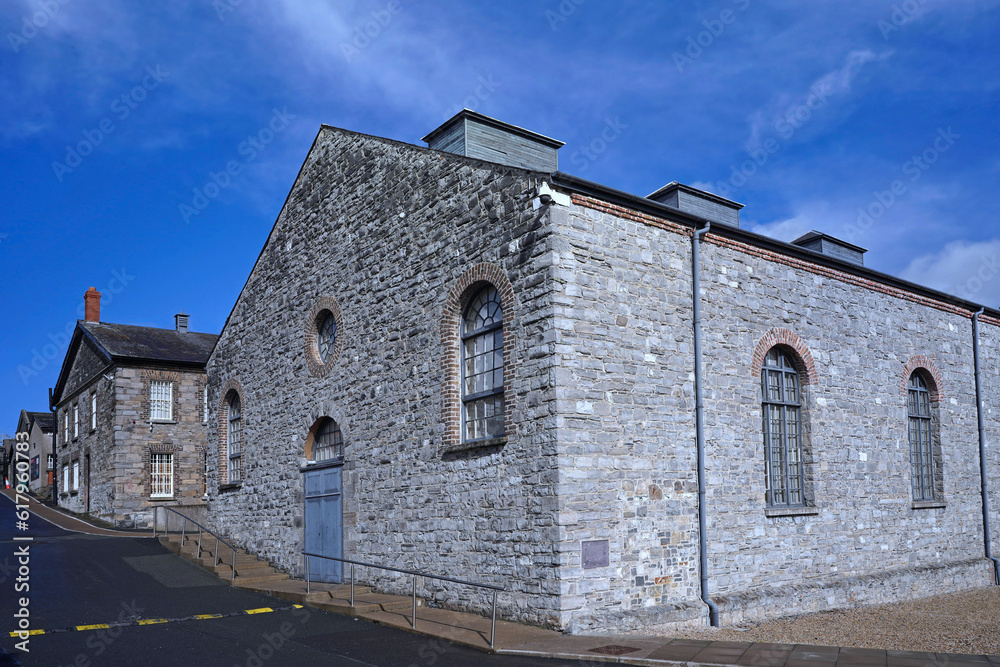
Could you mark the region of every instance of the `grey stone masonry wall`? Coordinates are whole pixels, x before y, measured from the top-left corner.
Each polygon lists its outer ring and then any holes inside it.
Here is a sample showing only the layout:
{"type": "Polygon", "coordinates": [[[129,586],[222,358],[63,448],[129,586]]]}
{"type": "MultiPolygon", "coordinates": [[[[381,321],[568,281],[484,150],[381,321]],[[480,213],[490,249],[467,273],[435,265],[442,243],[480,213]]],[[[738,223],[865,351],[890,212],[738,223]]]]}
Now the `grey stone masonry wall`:
{"type": "MultiPolygon", "coordinates": [[[[344,552],[346,557],[505,586],[499,601],[501,617],[555,626],[560,622],[559,554],[555,551],[557,494],[552,337],[552,242],[546,209],[531,205],[541,179],[528,172],[326,127],[321,131],[209,361],[212,444],[209,479],[210,519],[215,527],[287,571],[302,573],[304,505],[302,475],[307,435],[322,416],[337,420],[344,438],[344,552]],[[512,312],[505,312],[506,402],[509,426],[505,443],[471,451],[443,452],[447,434],[458,426],[446,420],[448,387],[458,382],[457,366],[442,367],[447,352],[441,330],[460,313],[448,312],[452,290],[477,266],[503,277],[501,291],[514,301],[512,312]],[[238,387],[242,397],[244,448],[242,485],[226,485],[225,454],[219,444],[227,390],[238,387]],[[311,352],[317,305],[337,303],[339,353],[320,370],[311,352]]],[[[486,610],[490,598],[479,590],[425,581],[418,592],[437,604],[486,610]]],[[[409,579],[358,572],[385,590],[408,591],[409,579]]]]}
{"type": "Polygon", "coordinates": [[[111,440],[110,413],[100,415],[97,429],[92,432],[90,428],[91,394],[97,392],[99,399],[99,409],[113,404],[113,396],[108,390],[108,382],[101,377],[101,372],[106,366],[106,361],[95,351],[87,338],[83,336],[67,375],[61,402],[57,405],[56,420],[57,435],[55,456],[56,464],[57,497],[59,505],[81,514],[88,510],[88,493],[91,501],[91,510],[95,510],[94,497],[107,497],[111,481],[94,475],[95,467],[103,465],[102,461],[107,459],[111,440]],[[79,407],[79,429],[74,437],[73,405],[79,407]],[[71,477],[74,461],[78,467],[77,487],[74,491],[71,477]],[[91,488],[86,486],[88,454],[91,459],[91,488]],[[67,467],[67,487],[62,478],[63,466],[67,467]],[[67,432],[65,418],[67,414],[69,419],[67,432]]]}
{"type": "Polygon", "coordinates": [[[111,477],[113,485],[109,490],[113,495],[112,520],[119,526],[149,527],[152,523],[154,506],[168,506],[183,511],[188,507],[197,508],[204,504],[205,480],[204,476],[207,426],[204,421],[203,398],[206,376],[203,371],[131,367],[117,368],[115,383],[115,406],[113,448],[110,459],[102,470],[102,475],[111,477]],[[151,453],[169,453],[173,455],[173,498],[151,498],[151,466],[150,457],[151,453]],[[173,382],[173,419],[168,422],[150,422],[150,384],[154,379],[173,382]]]}
{"type": "Polygon", "coordinates": [[[60,408],[57,421],[58,431],[56,451],[56,466],[59,504],[74,512],[84,513],[89,511],[93,514],[113,521],[113,488],[111,471],[113,459],[113,429],[115,409],[115,395],[112,383],[98,374],[80,387],[60,408]],[[71,476],[74,460],[79,465],[79,477],[76,491],[72,487],[72,480],[69,480],[69,491],[64,491],[63,480],[58,477],[63,472],[63,465],[67,465],[71,476]],[[80,411],[79,435],[73,438],[72,405],[78,403],[80,411]],[[96,395],[98,408],[96,429],[91,429],[91,394],[96,395]],[[70,414],[70,439],[63,439],[63,410],[68,410],[70,414]],[[90,467],[88,478],[88,460],[90,467]]]}
{"type": "MultiPolygon", "coordinates": [[[[974,375],[970,315],[942,304],[936,307],[889,293],[865,281],[808,270],[807,265],[710,235],[704,247],[702,279],[711,592],[720,602],[724,624],[771,615],[776,604],[787,614],[928,595],[990,583],[983,552],[974,375]],[[776,339],[802,363],[804,446],[807,508],[793,516],[769,516],[766,510],[761,402],[760,359],[776,339]],[[939,438],[935,473],[939,487],[936,508],[912,502],[905,385],[912,369],[926,368],[936,385],[939,438]]],[[[995,357],[985,365],[993,378],[1000,368],[995,357]]],[[[989,419],[991,430],[997,427],[995,415],[989,419]]]]}
{"type": "Polygon", "coordinates": [[[552,215],[558,242],[553,258],[556,291],[552,351],[558,356],[556,409],[559,416],[559,544],[563,600],[563,625],[573,632],[618,630],[668,622],[703,623],[704,607],[699,600],[697,498],[691,309],[690,238],[680,226],[657,227],[622,215],[577,206],[553,208],[552,215]],[[584,544],[607,541],[609,558],[606,566],[590,567],[583,557],[584,544]]]}
{"type": "MultiPolygon", "coordinates": [[[[721,623],[924,596],[990,584],[990,570],[984,557],[970,314],[944,304],[922,303],[867,280],[808,265],[710,234],[703,244],[701,277],[708,500],[707,508],[710,592],[721,608],[721,623]],[[760,378],[762,357],[774,343],[797,355],[804,392],[807,507],[778,511],[766,508],[760,378]],[[912,502],[905,385],[915,368],[923,368],[936,384],[938,497],[931,503],[912,502]]],[[[706,622],[705,609],[699,598],[689,230],[597,200],[574,196],[574,207],[551,211],[557,237],[554,351],[560,356],[556,372],[560,477],[559,514],[564,626],[571,631],[597,631],[706,622]],[[608,540],[608,566],[587,569],[582,552],[588,542],[608,540]]],[[[1000,436],[999,328],[989,323],[984,337],[988,435],[1000,436]]],[[[990,448],[991,479],[1000,478],[1000,461],[990,448]]]]}
{"type": "MultiPolygon", "coordinates": [[[[980,353],[982,392],[984,399],[986,464],[988,472],[987,477],[989,492],[989,506],[992,556],[1000,559],[1000,323],[984,317],[980,327],[980,353]]],[[[978,456],[974,459],[978,465],[978,456]]]]}
{"type": "Polygon", "coordinates": [[[62,410],[59,414],[60,427],[57,449],[57,470],[61,475],[63,464],[68,464],[71,476],[74,460],[79,464],[79,478],[76,490],[63,491],[63,483],[59,481],[59,504],[77,513],[88,512],[121,527],[146,527],[151,525],[153,506],[164,505],[182,509],[203,507],[206,426],[203,419],[203,395],[206,373],[199,371],[168,371],[150,368],[114,367],[109,373],[114,377],[111,381],[100,375],[81,387],[65,404],[70,412],[70,439],[64,443],[62,435],[62,410]],[[155,423],[151,432],[149,420],[149,381],[152,377],[174,381],[173,421],[167,423],[155,423]],[[151,452],[173,454],[173,498],[150,500],[151,452]],[[78,437],[72,438],[72,405],[78,402],[80,407],[80,427],[78,437]],[[91,397],[92,392],[97,396],[97,428],[91,429],[91,397]]]}

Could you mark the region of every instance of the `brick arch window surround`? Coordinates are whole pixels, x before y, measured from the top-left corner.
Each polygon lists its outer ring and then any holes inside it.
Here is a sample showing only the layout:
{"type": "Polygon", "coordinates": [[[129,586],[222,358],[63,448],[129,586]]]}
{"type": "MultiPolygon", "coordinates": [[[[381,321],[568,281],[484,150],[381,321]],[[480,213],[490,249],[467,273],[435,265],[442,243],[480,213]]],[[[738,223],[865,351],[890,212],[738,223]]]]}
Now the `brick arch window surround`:
{"type": "Polygon", "coordinates": [[[217,407],[218,429],[218,477],[220,486],[229,486],[241,484],[244,478],[245,460],[245,448],[246,404],[243,389],[237,380],[231,378],[222,389],[220,402],[217,407]]]}
{"type": "Polygon", "coordinates": [[[770,330],[758,341],[753,354],[752,368],[754,376],[759,376],[767,353],[776,346],[788,348],[792,353],[792,359],[799,374],[802,384],[813,384],[816,380],[816,371],[814,359],[809,349],[798,335],[786,329],[776,328],[770,330]]]}
{"type": "Polygon", "coordinates": [[[753,369],[760,382],[766,506],[773,509],[806,507],[811,504],[811,492],[807,467],[809,460],[806,439],[807,408],[806,389],[815,379],[815,365],[811,354],[801,339],[792,332],[782,329],[771,329],[757,344],[753,358],[753,369]]]}
{"type": "Polygon", "coordinates": [[[178,409],[179,389],[181,382],[181,374],[177,372],[143,369],[140,373],[140,377],[143,383],[143,390],[140,401],[140,413],[142,421],[146,422],[157,421],[175,421],[179,419],[178,409]]]}
{"type": "Polygon", "coordinates": [[[904,368],[903,381],[903,392],[906,402],[907,436],[910,457],[911,487],[912,500],[916,503],[939,501],[943,499],[943,470],[940,437],[940,415],[941,385],[940,374],[929,357],[917,356],[910,359],[904,368]]]}
{"type": "Polygon", "coordinates": [[[304,341],[307,367],[312,375],[319,378],[326,377],[334,366],[343,349],[344,343],[343,317],[337,300],[331,296],[323,296],[318,298],[304,323],[304,341]]]}
{"type": "MultiPolygon", "coordinates": [[[[511,326],[514,316],[514,294],[512,286],[501,268],[491,263],[480,263],[467,270],[453,284],[446,298],[443,311],[441,332],[444,351],[442,365],[444,371],[442,416],[445,428],[442,445],[445,452],[480,446],[500,445],[515,429],[512,420],[512,397],[511,386],[513,375],[511,326]],[[492,344],[499,342],[497,352],[502,353],[502,391],[491,394],[493,404],[502,417],[499,425],[494,419],[495,431],[502,424],[503,437],[474,437],[488,432],[464,429],[466,410],[475,412],[479,405],[475,401],[476,392],[463,391],[471,387],[463,387],[463,355],[475,355],[478,336],[491,338],[492,344]],[[487,316],[494,310],[501,316],[499,324],[487,316]],[[478,320],[482,327],[470,329],[469,323],[478,320]],[[476,312],[469,318],[471,308],[476,308],[476,312]],[[485,319],[476,317],[481,312],[486,315],[485,319]]],[[[474,359],[471,365],[475,375],[476,366],[474,359]]]]}

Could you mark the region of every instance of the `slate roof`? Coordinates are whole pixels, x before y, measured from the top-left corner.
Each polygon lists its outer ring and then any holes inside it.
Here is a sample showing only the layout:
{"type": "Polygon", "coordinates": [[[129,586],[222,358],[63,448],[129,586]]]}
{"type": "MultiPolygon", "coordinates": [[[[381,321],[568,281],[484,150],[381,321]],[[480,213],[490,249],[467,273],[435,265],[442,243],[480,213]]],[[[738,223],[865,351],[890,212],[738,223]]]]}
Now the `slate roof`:
{"type": "Polygon", "coordinates": [[[54,427],[54,415],[50,412],[27,412],[28,418],[38,424],[43,431],[51,431],[54,427]]]}
{"type": "Polygon", "coordinates": [[[180,333],[177,330],[97,322],[81,321],[79,326],[114,360],[138,360],[205,365],[219,336],[214,334],[192,332],[180,333]]]}

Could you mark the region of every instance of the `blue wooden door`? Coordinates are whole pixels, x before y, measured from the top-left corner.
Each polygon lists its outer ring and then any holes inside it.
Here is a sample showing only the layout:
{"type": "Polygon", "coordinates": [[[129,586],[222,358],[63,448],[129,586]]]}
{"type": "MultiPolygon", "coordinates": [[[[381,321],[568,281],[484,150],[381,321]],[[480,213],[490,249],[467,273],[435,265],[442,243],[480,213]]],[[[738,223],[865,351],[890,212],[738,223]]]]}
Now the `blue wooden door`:
{"type": "MultiPolygon", "coordinates": [[[[305,551],[309,553],[343,558],[342,507],[342,467],[336,466],[307,471],[304,475],[305,491],[305,551]]],[[[310,577],[312,581],[342,583],[342,563],[321,558],[310,558],[310,577]]]]}

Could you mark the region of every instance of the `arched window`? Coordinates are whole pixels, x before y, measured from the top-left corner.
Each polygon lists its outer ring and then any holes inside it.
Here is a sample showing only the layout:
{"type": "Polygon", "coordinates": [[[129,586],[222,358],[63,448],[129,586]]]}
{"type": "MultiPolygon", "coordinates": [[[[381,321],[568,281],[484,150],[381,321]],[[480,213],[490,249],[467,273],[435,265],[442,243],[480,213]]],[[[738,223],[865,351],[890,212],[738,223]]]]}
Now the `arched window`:
{"type": "Polygon", "coordinates": [[[767,505],[773,507],[792,507],[804,505],[801,430],[801,399],[798,373],[790,357],[777,348],[772,348],[765,357],[761,377],[763,401],[762,409],[765,458],[766,491],[767,505]]]}
{"type": "Polygon", "coordinates": [[[501,437],[504,433],[504,401],[503,314],[499,295],[495,287],[487,285],[474,294],[465,311],[462,324],[462,368],[463,440],[470,441],[501,437]]]}
{"type": "Polygon", "coordinates": [[[934,465],[932,439],[932,422],[930,393],[926,380],[915,370],[910,377],[908,387],[908,434],[911,463],[911,484],[913,501],[935,500],[934,465]]]}
{"type": "Polygon", "coordinates": [[[341,430],[337,422],[332,419],[326,419],[316,432],[313,443],[313,459],[317,462],[326,461],[343,457],[343,442],[341,430]]]}
{"type": "Polygon", "coordinates": [[[232,484],[240,483],[242,479],[242,456],[243,448],[241,402],[238,394],[234,392],[228,404],[228,426],[227,439],[228,461],[228,482],[232,484]]]}

